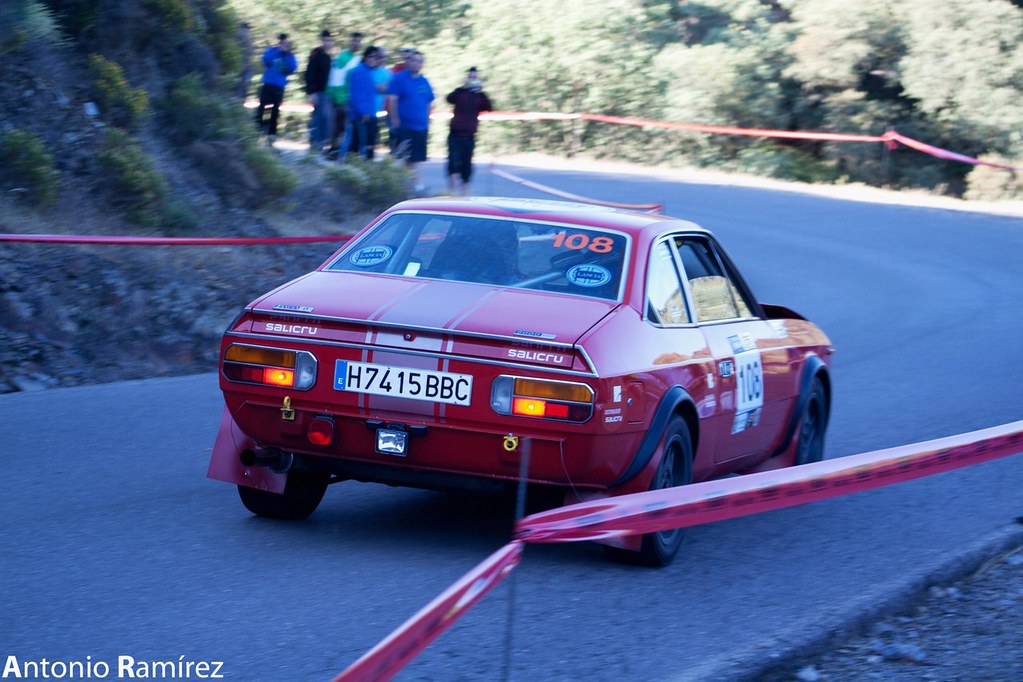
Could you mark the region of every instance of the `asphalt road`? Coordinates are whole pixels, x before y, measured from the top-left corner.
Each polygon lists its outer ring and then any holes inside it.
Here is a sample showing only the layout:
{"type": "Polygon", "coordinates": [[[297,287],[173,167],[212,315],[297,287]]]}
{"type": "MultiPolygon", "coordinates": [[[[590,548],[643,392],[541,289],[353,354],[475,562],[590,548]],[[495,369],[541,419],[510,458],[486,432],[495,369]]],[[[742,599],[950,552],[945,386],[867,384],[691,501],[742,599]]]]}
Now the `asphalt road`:
{"type": "MultiPolygon", "coordinates": [[[[329,680],[508,538],[512,513],[492,500],[346,482],[332,487],[316,515],[298,525],[257,519],[244,511],[232,487],[204,477],[222,406],[213,374],[0,396],[0,657],[107,663],[115,680],[119,655],[139,661],[222,661],[224,679],[260,682],[329,680]]],[[[999,461],[859,495],[691,529],[679,559],[668,569],[652,570],[609,563],[595,544],[529,547],[519,568],[398,676],[399,680],[749,680],[775,661],[807,648],[984,548],[1023,534],[1023,455],[999,461]]],[[[662,202],[666,213],[694,220],[716,232],[762,301],[786,304],[819,323],[838,348],[834,368],[835,400],[826,456],[836,457],[1008,423],[1023,416],[1023,276],[1023,218],[855,202],[773,190],[693,184],[651,177],[507,168],[531,180],[611,201],[662,202]]],[[[490,177],[476,189],[510,196],[537,196],[536,192],[490,177]]]]}

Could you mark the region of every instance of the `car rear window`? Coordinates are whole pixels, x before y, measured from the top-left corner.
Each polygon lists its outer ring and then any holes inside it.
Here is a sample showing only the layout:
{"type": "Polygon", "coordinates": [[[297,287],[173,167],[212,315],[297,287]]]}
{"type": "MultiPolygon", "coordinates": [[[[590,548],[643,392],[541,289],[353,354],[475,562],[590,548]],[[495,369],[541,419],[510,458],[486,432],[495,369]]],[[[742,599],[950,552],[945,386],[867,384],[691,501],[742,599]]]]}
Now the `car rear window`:
{"type": "Polygon", "coordinates": [[[390,216],[365,234],[328,265],[327,270],[364,272],[485,284],[504,287],[547,291],[614,300],[619,298],[628,239],[625,235],[616,232],[580,226],[434,213],[399,213],[390,216]]]}

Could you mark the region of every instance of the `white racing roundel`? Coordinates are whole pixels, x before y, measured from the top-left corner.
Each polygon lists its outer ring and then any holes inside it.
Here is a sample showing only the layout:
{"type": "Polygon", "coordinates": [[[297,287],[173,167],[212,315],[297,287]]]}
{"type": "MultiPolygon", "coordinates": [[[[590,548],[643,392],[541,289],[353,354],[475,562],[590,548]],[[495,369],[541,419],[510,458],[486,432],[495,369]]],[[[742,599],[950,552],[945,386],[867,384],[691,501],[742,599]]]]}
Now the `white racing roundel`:
{"type": "Polygon", "coordinates": [[[571,267],[566,273],[566,279],[572,284],[577,286],[591,288],[603,286],[611,281],[612,277],[611,271],[602,266],[593,264],[582,264],[571,267]]]}
{"type": "Polygon", "coordinates": [[[387,261],[393,254],[393,250],[390,246],[384,245],[376,245],[362,247],[349,256],[349,261],[354,265],[358,267],[371,267],[387,261]]]}

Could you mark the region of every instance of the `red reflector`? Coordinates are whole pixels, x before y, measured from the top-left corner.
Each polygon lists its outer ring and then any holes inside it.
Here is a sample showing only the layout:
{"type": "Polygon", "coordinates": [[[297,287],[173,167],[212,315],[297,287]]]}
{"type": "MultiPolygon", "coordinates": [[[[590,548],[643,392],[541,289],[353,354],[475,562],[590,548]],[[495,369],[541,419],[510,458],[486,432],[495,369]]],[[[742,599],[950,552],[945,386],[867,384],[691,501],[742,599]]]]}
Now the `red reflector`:
{"type": "Polygon", "coordinates": [[[294,384],[294,371],[290,370],[274,368],[264,368],[262,382],[270,385],[286,387],[292,387],[294,384]]]}
{"type": "Polygon", "coordinates": [[[569,406],[564,404],[548,403],[547,402],[545,414],[546,417],[554,418],[567,419],[569,415],[569,406]]]}
{"type": "Polygon", "coordinates": [[[335,431],[335,426],[332,420],[326,419],[313,419],[310,423],[307,430],[307,437],[310,443],[314,445],[323,446],[328,445],[332,442],[335,431]]]}
{"type": "Polygon", "coordinates": [[[514,397],[512,407],[512,413],[521,416],[544,417],[546,410],[546,401],[529,398],[514,397]]]}

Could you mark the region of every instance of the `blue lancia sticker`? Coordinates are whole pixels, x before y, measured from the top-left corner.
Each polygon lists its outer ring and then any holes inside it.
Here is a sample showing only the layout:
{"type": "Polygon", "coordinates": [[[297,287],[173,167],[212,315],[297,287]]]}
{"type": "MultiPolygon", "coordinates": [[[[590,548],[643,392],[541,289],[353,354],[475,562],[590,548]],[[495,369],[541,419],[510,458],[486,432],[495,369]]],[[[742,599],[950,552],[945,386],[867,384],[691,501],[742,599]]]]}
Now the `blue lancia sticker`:
{"type": "Polygon", "coordinates": [[[566,273],[566,279],[571,283],[577,286],[586,287],[600,287],[610,282],[612,278],[611,271],[602,266],[593,264],[581,264],[570,268],[566,273]]]}
{"type": "Polygon", "coordinates": [[[393,249],[389,246],[383,245],[361,247],[349,257],[350,262],[357,267],[371,267],[387,261],[393,254],[393,249]]]}

